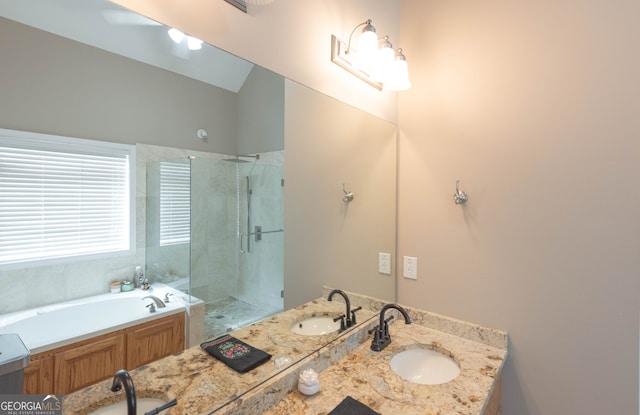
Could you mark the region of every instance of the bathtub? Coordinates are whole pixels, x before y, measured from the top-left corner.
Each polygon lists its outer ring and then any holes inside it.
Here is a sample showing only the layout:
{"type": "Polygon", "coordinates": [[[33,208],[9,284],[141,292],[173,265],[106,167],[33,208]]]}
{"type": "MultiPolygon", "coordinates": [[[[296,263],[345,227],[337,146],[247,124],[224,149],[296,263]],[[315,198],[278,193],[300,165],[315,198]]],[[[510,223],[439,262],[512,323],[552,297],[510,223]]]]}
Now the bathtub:
{"type": "Polygon", "coordinates": [[[148,295],[153,295],[163,300],[166,292],[155,289],[151,292],[136,289],[129,292],[125,292],[104,294],[8,314],[0,315],[0,334],[17,333],[25,345],[33,354],[42,352],[116,330],[184,311],[186,307],[177,295],[171,296],[171,302],[167,303],[165,308],[156,308],[156,312],[151,313],[146,306],[154,301],[142,298],[148,295]]]}

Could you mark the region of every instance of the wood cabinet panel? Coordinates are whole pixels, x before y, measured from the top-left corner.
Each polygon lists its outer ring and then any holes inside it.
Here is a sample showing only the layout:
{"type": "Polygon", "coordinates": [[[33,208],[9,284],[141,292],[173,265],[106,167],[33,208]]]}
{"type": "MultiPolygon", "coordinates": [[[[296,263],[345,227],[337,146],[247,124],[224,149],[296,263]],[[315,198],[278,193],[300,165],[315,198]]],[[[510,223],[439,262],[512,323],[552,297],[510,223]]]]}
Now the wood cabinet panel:
{"type": "Polygon", "coordinates": [[[42,354],[41,355],[31,356],[29,364],[24,371],[24,376],[23,393],[27,394],[46,393],[53,391],[53,359],[50,355],[42,354]],[[50,391],[48,392],[41,392],[43,391],[50,391]]]}
{"type": "Polygon", "coordinates": [[[66,394],[108,378],[114,375],[115,371],[124,368],[126,363],[125,354],[125,334],[118,334],[105,337],[87,344],[83,344],[75,347],[67,348],[55,354],[54,359],[54,393],[59,394],[66,394]]]}
{"type": "Polygon", "coordinates": [[[130,370],[172,354],[176,353],[184,349],[184,316],[181,314],[163,318],[158,320],[141,325],[127,333],[127,369],[130,370]]]}
{"type": "Polygon", "coordinates": [[[67,394],[111,377],[120,369],[132,370],[140,366],[178,352],[184,349],[185,313],[179,313],[68,345],[31,356],[29,365],[25,369],[23,393],[32,394],[67,394]]]}

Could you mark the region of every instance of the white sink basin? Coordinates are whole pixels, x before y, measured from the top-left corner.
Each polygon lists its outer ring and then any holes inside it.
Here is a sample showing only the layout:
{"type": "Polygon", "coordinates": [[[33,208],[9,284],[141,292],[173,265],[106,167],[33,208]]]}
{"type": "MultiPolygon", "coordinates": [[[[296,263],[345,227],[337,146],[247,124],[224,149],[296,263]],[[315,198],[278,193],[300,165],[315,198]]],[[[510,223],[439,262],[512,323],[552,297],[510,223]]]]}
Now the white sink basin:
{"type": "Polygon", "coordinates": [[[295,323],[291,329],[294,333],[303,335],[312,336],[323,335],[336,332],[340,329],[340,321],[334,322],[332,317],[326,316],[318,316],[314,317],[310,317],[295,323]]]}
{"type": "MultiPolygon", "coordinates": [[[[89,414],[91,415],[127,415],[127,404],[126,400],[103,407],[89,414]]],[[[153,398],[140,398],[136,400],[137,404],[137,413],[140,414],[150,411],[166,403],[164,400],[153,398]]],[[[161,414],[165,414],[164,410],[161,414]]]]}
{"type": "Polygon", "coordinates": [[[408,349],[393,356],[390,361],[390,366],[394,372],[404,379],[414,383],[432,385],[445,383],[451,381],[459,375],[460,369],[456,362],[450,357],[435,351],[428,349],[408,349]]]}

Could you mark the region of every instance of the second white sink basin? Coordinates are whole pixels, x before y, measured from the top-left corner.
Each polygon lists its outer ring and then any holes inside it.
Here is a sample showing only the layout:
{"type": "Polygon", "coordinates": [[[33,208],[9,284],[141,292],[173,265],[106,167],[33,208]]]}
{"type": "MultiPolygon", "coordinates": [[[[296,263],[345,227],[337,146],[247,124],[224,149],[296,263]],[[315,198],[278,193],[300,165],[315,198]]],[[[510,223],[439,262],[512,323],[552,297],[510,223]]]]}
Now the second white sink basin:
{"type": "Polygon", "coordinates": [[[457,363],[451,358],[434,350],[420,348],[406,350],[393,356],[390,361],[390,366],[394,372],[404,379],[414,383],[432,385],[445,383],[450,381],[457,377],[460,373],[460,369],[457,363]]]}
{"type": "MultiPolygon", "coordinates": [[[[127,401],[122,401],[101,408],[89,414],[92,415],[127,415],[127,401]]],[[[152,398],[140,398],[136,400],[137,412],[139,414],[143,414],[156,408],[166,403],[166,401],[160,399],[152,398]]],[[[162,412],[163,414],[166,412],[162,412]]]]}
{"type": "Polygon", "coordinates": [[[294,333],[303,335],[312,336],[323,335],[336,332],[340,329],[340,321],[334,322],[332,317],[326,316],[317,316],[313,317],[309,317],[294,324],[291,329],[294,333]]]}

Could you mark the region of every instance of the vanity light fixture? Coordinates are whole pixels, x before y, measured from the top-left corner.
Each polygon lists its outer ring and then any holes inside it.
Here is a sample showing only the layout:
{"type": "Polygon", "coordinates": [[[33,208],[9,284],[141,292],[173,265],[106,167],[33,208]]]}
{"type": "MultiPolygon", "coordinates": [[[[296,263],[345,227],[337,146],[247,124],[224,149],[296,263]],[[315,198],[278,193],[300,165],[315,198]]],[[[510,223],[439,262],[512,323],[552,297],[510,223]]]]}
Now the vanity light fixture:
{"type": "Polygon", "coordinates": [[[401,48],[394,51],[388,35],[378,40],[375,27],[371,24],[373,20],[369,19],[354,28],[346,44],[333,34],[331,38],[331,61],[379,90],[399,91],[408,89],[411,85],[408,75],[408,68],[406,60],[401,48]],[[357,49],[352,46],[352,38],[356,31],[362,27],[359,37],[357,49]]]}
{"type": "Polygon", "coordinates": [[[169,37],[177,44],[179,44],[186,38],[187,42],[187,46],[189,50],[198,50],[202,48],[203,41],[194,37],[186,35],[182,32],[174,28],[169,28],[168,33],[169,37]]]}

